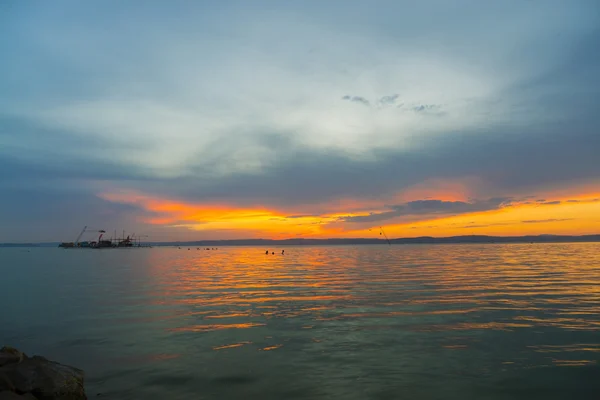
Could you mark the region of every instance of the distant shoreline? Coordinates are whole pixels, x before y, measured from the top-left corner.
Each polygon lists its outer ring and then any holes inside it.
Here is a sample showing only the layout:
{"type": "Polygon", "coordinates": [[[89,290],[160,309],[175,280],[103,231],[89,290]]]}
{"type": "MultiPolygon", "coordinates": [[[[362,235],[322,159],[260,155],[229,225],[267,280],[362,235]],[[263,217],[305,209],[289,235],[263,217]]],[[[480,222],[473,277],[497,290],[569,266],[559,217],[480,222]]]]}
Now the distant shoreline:
{"type": "MultiPolygon", "coordinates": [[[[397,238],[389,240],[390,244],[396,245],[403,244],[495,244],[522,243],[567,243],[600,242],[600,234],[594,235],[582,235],[578,236],[560,235],[505,236],[469,235],[465,236],[435,237],[397,238]]],[[[157,246],[193,246],[197,247],[206,246],[216,247],[221,246],[297,246],[320,245],[366,245],[387,244],[388,242],[384,239],[354,238],[307,239],[295,238],[282,240],[268,239],[247,239],[184,241],[164,242],[146,242],[145,245],[157,246]]],[[[41,243],[0,243],[0,247],[57,247],[59,242],[41,243]]]]}

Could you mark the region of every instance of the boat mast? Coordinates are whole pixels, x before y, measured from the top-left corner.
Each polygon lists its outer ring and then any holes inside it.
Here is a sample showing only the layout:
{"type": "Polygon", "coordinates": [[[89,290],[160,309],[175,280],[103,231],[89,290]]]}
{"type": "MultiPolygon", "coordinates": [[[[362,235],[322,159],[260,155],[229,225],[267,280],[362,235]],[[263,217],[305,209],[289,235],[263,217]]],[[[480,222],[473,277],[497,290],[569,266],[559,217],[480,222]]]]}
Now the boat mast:
{"type": "Polygon", "coordinates": [[[385,238],[388,244],[388,245],[392,245],[391,244],[387,236],[383,230],[382,226],[381,228],[380,226],[380,235],[382,235],[382,233],[385,238]]]}

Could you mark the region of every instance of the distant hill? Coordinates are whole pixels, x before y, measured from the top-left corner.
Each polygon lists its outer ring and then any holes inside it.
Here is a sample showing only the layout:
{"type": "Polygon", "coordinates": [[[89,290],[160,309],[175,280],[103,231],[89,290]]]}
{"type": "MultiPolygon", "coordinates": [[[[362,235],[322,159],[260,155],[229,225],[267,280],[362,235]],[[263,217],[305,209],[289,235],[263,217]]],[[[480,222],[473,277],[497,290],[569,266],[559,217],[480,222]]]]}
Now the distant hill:
{"type": "Polygon", "coordinates": [[[32,243],[0,243],[0,248],[5,247],[40,247],[41,245],[42,244],[32,243]]]}
{"type": "MultiPolygon", "coordinates": [[[[444,237],[432,237],[400,238],[390,239],[390,244],[456,244],[491,243],[558,243],[581,242],[600,242],[600,234],[576,236],[542,234],[544,235],[520,236],[497,236],[475,235],[444,237]]],[[[295,238],[282,240],[262,239],[211,240],[176,242],[147,242],[143,245],[164,246],[214,247],[225,246],[303,246],[326,245],[360,245],[387,244],[386,239],[372,238],[346,238],[312,239],[295,238]]],[[[59,243],[0,243],[0,247],[56,247],[59,243]]]]}
{"type": "MultiPolygon", "coordinates": [[[[476,235],[445,237],[431,237],[401,238],[390,239],[390,244],[458,244],[481,243],[554,243],[581,242],[600,242],[600,234],[598,235],[568,236],[566,235],[543,235],[502,237],[494,236],[476,235]]],[[[183,242],[171,242],[167,243],[163,242],[151,243],[152,245],[161,246],[171,246],[173,245],[203,247],[234,246],[258,246],[281,245],[297,246],[308,245],[354,245],[387,244],[386,239],[354,238],[306,239],[299,238],[282,240],[260,239],[220,240],[210,240],[183,242]]]]}

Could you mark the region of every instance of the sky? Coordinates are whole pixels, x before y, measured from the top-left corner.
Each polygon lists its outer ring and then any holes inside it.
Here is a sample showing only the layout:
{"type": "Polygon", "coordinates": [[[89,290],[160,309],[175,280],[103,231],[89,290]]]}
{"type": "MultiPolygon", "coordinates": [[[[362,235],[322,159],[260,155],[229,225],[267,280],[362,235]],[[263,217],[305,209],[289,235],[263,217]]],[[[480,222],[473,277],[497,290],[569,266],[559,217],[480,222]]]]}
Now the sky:
{"type": "Polygon", "coordinates": [[[73,241],[83,226],[142,235],[153,241],[250,238],[379,237],[380,226],[391,237],[472,235],[600,234],[600,3],[595,0],[555,0],[297,1],[77,1],[5,0],[0,7],[0,242],[73,241]]]}

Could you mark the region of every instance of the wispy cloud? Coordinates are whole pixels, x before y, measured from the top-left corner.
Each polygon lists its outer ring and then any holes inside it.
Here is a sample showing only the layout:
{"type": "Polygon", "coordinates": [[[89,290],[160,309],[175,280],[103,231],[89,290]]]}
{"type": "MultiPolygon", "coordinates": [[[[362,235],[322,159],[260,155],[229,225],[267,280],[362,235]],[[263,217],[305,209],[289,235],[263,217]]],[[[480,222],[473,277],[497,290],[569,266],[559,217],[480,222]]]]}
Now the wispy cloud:
{"type": "Polygon", "coordinates": [[[525,223],[546,223],[553,222],[570,221],[574,219],[575,218],[550,218],[552,219],[533,220],[523,220],[520,222],[525,223]]]}
{"type": "Polygon", "coordinates": [[[343,96],[342,99],[345,100],[352,102],[363,104],[363,105],[370,106],[370,102],[365,98],[361,96],[353,96],[345,95],[347,96],[343,96]]]}
{"type": "Polygon", "coordinates": [[[537,204],[540,205],[544,206],[545,205],[556,205],[561,204],[561,201],[557,200],[555,201],[538,201],[537,204]]]}
{"type": "Polygon", "coordinates": [[[506,226],[515,225],[514,222],[504,222],[506,223],[501,223],[481,224],[471,224],[463,226],[460,227],[463,229],[474,229],[487,228],[501,226],[506,226]]]}

